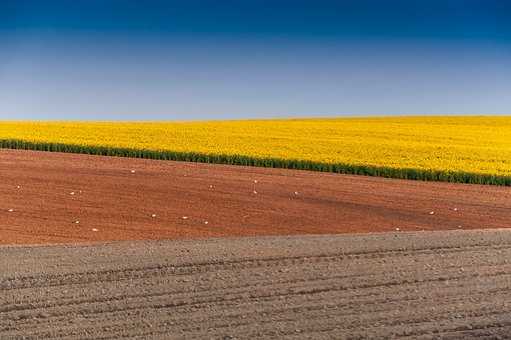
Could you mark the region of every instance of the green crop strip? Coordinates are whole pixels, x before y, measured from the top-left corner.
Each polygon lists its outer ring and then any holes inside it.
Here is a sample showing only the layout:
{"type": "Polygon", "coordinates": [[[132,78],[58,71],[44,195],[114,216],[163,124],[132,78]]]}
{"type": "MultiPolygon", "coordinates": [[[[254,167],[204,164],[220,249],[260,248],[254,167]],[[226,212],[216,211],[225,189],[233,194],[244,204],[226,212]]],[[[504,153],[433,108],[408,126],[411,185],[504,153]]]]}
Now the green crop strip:
{"type": "Polygon", "coordinates": [[[252,157],[244,155],[227,155],[186,152],[159,151],[125,148],[93,146],[40,142],[32,142],[20,140],[0,140],[0,148],[69,153],[151,159],[196,162],[233,165],[266,167],[315,171],[372,176],[391,178],[430,181],[438,181],[479,184],[511,186],[511,176],[504,176],[464,172],[425,170],[409,168],[399,168],[376,166],[325,163],[303,160],[252,157]]]}

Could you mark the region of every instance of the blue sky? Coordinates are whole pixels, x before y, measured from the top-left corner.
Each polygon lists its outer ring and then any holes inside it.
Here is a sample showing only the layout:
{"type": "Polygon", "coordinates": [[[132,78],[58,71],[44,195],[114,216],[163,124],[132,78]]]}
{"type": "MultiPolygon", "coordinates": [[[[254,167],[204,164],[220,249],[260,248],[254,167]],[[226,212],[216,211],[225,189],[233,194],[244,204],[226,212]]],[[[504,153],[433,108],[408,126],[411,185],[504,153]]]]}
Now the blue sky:
{"type": "Polygon", "coordinates": [[[100,0],[48,1],[2,0],[0,4],[0,119],[132,119],[136,120],[209,119],[304,116],[397,114],[511,114],[511,2],[487,0],[372,1],[366,0],[340,1],[250,1],[160,1],[100,0]]]}

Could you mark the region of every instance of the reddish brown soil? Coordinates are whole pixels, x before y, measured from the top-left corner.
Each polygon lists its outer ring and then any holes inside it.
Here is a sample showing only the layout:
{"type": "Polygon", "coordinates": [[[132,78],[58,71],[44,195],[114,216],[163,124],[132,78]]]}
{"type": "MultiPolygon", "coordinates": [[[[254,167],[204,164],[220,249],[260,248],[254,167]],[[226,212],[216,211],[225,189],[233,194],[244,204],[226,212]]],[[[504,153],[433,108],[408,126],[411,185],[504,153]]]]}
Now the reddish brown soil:
{"type": "Polygon", "coordinates": [[[0,150],[0,244],[30,244],[142,239],[171,239],[228,236],[345,233],[399,231],[490,228],[511,227],[511,188],[505,187],[423,182],[289,170],[217,165],[24,151],[0,150]]]}

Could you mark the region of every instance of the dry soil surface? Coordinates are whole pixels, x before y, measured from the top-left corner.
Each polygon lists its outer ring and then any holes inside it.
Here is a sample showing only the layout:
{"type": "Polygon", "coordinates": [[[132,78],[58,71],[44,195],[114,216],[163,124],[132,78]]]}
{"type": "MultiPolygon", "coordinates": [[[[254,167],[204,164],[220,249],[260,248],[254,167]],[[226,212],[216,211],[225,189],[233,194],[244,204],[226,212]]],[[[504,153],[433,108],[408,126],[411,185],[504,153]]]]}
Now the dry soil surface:
{"type": "Polygon", "coordinates": [[[126,337],[142,339],[256,339],[361,339],[407,338],[412,339],[508,339],[511,332],[511,231],[453,231],[341,235],[233,238],[179,241],[129,241],[106,244],[66,246],[0,246],[0,338],[83,338],[100,339],[126,337]]]}
{"type": "Polygon", "coordinates": [[[302,234],[322,234],[453,229],[502,228],[511,226],[511,187],[504,187],[424,182],[290,170],[175,162],[24,151],[0,150],[0,244],[68,243],[117,240],[202,238],[211,237],[302,234]]]}

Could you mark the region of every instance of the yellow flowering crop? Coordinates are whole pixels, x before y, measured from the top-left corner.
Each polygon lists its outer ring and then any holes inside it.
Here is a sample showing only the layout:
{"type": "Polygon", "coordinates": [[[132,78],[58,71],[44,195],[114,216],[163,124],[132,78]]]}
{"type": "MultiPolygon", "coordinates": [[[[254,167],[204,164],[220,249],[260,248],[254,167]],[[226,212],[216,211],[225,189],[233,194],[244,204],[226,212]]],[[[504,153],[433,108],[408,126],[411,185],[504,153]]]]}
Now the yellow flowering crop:
{"type": "Polygon", "coordinates": [[[171,159],[180,159],[315,169],[314,164],[322,165],[319,170],[328,170],[328,165],[338,165],[332,171],[382,175],[392,177],[431,179],[442,179],[441,173],[451,174],[446,180],[456,180],[466,182],[482,182],[457,178],[463,176],[511,178],[511,117],[386,117],[378,118],[291,119],[271,120],[175,122],[0,122],[0,139],[5,147],[19,147],[44,149],[41,145],[59,144],[58,151],[66,151],[65,146],[82,146],[81,150],[70,147],[68,151],[106,154],[106,149],[115,150],[108,154],[125,155],[119,149],[140,150],[136,156],[158,158],[158,154],[172,154],[171,159]],[[433,176],[413,176],[414,170],[418,173],[437,173],[433,176]],[[220,155],[225,158],[205,158],[201,156],[220,155]],[[180,154],[191,154],[197,156],[180,158],[180,154]],[[399,169],[406,169],[408,175],[400,175],[399,169]],[[232,161],[233,157],[246,160],[242,162],[232,161]],[[24,146],[14,142],[31,142],[24,146]],[[373,167],[380,170],[372,174],[373,167]],[[101,146],[101,152],[93,152],[101,146]],[[263,160],[275,160],[268,163],[263,160]],[[360,168],[365,171],[354,171],[360,168]]]}

